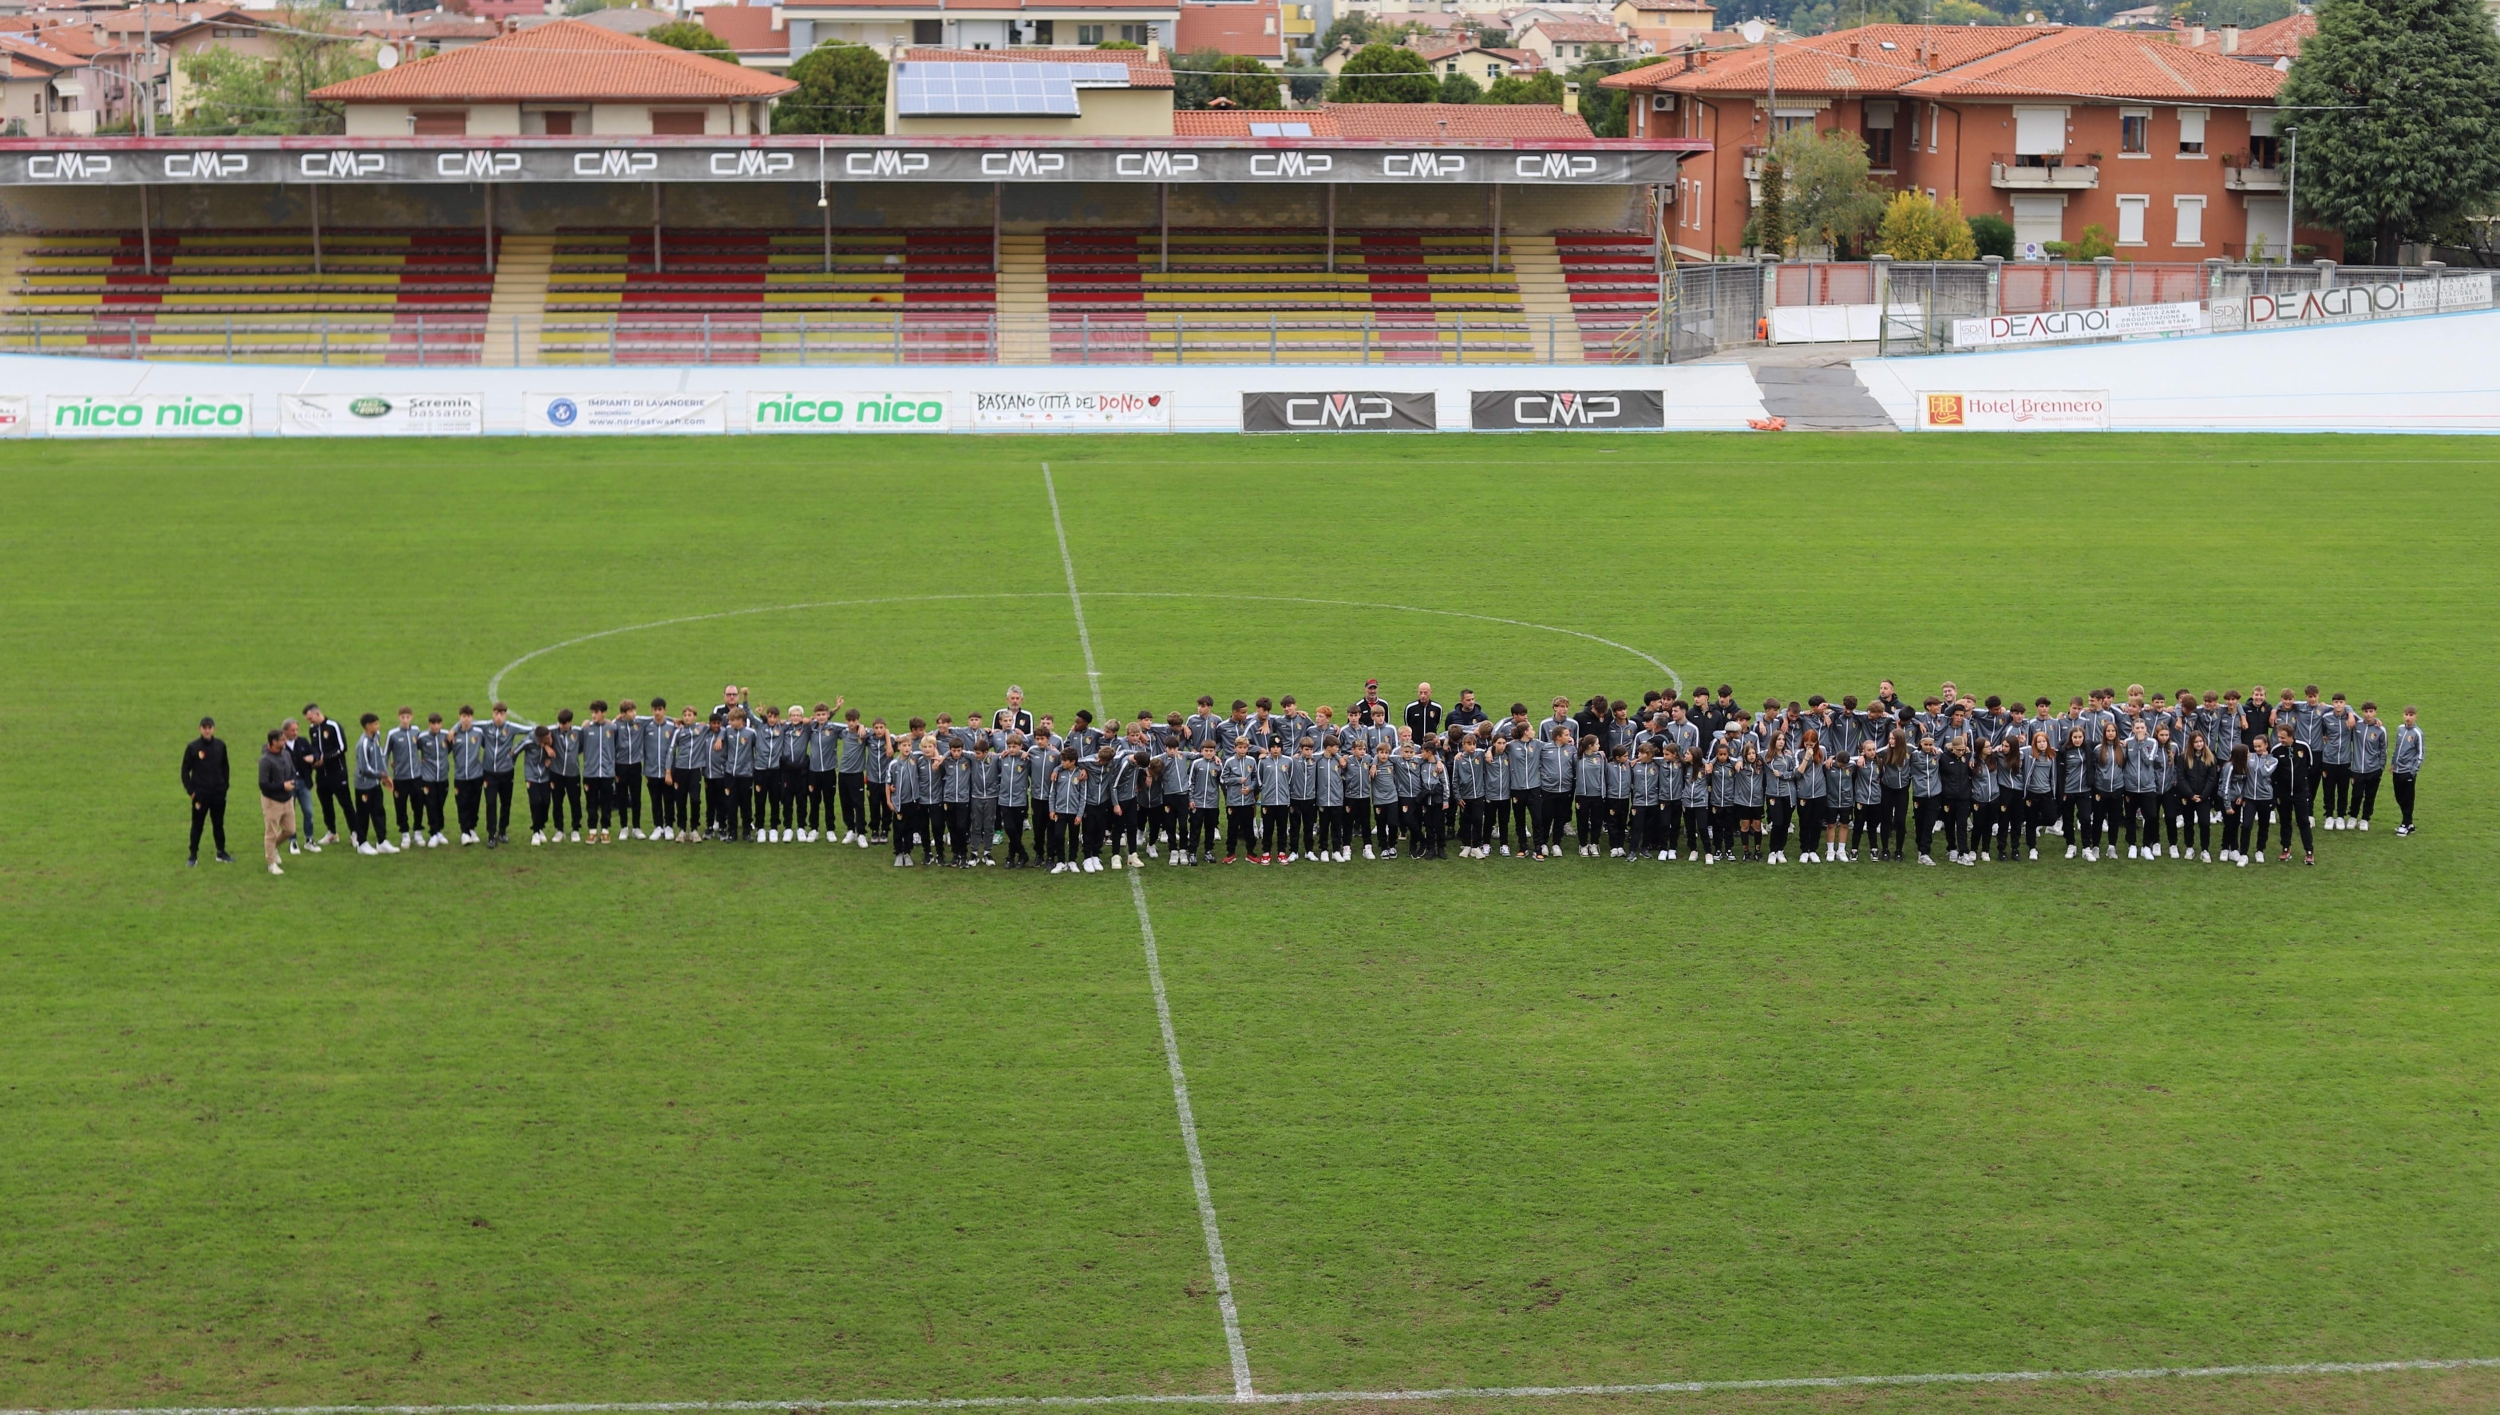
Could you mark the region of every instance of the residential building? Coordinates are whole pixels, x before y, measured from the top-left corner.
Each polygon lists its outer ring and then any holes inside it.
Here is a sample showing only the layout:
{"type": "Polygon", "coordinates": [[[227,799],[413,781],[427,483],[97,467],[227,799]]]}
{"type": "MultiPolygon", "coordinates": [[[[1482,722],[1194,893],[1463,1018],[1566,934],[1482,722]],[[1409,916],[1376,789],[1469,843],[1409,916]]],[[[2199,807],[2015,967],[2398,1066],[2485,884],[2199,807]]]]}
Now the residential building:
{"type": "Polygon", "coordinates": [[[88,104],[95,81],[86,60],[15,33],[0,33],[0,135],[29,137],[84,136],[95,131],[95,113],[88,104]]]}
{"type": "Polygon", "coordinates": [[[1207,138],[1271,138],[1399,142],[1430,141],[1591,139],[1592,133],[1583,119],[1554,105],[1512,104],[1347,104],[1331,102],[1315,108],[1285,111],[1195,110],[1173,114],[1176,136],[1207,138]]]}
{"type": "Polygon", "coordinates": [[[1029,137],[1170,136],[1174,134],[1173,77],[1160,49],[1076,53],[1041,49],[952,50],[915,48],[904,51],[888,74],[886,132],[904,137],[1029,137]],[[997,83],[980,70],[1030,70],[1029,81],[997,83]],[[1080,64],[1090,71],[1054,79],[1039,70],[1042,65],[1080,64]]]}
{"type": "Polygon", "coordinates": [[[1543,66],[1541,57],[1532,51],[1516,48],[1486,48],[1468,38],[1447,41],[1411,43],[1432,66],[1433,72],[1444,77],[1462,75],[1488,88],[1501,78],[1534,72],[1543,66]]]}
{"type": "Polygon", "coordinates": [[[1659,32],[1690,39],[1709,32],[1715,27],[1716,7],[1706,0],[1622,0],[1613,9],[1613,18],[1617,24],[1632,32],[1659,32]]]}
{"type": "Polygon", "coordinates": [[[1551,20],[1539,19],[1514,32],[1513,42],[1516,47],[1537,54],[1546,67],[1567,68],[1610,51],[1619,51],[1626,42],[1626,34],[1614,23],[1591,20],[1551,20]]]}
{"type": "Polygon", "coordinates": [[[1280,66],[1292,58],[1284,7],[1278,0],[1183,0],[1179,8],[1175,54],[1214,49],[1229,55],[1255,58],[1272,66],[1280,66]]]}
{"type": "Polygon", "coordinates": [[[344,105],[349,136],[556,136],[735,135],[770,132],[770,104],[797,87],[787,80],[572,19],[507,34],[495,40],[409,62],[314,91],[312,98],[344,105]]]}
{"type": "MultiPolygon", "coordinates": [[[[1799,128],[1853,133],[1865,142],[1877,182],[1886,188],[1957,197],[1966,214],[1997,213],[2015,227],[2017,249],[2077,239],[2088,225],[2109,232],[2121,259],[2189,260],[2283,251],[2287,213],[2273,103],[2283,75],[2272,67],[2181,46],[2165,35],[2093,28],[1873,25],[1778,45],[1775,101],[1766,46],[1719,55],[1691,52],[1602,81],[1632,98],[1629,136],[1709,138],[1712,155],[1686,163],[1674,194],[1671,237],[1678,251],[1702,258],[1740,254],[1747,220],[1759,197],[1760,158],[1773,134],[1799,128]]],[[[2297,243],[2336,254],[2336,237],[2303,227],[2297,243]]]]}
{"type": "Polygon", "coordinates": [[[1172,48],[1177,39],[1181,0],[895,0],[804,0],[779,7],[797,54],[825,40],[838,39],[888,48],[899,43],[918,47],[982,50],[1016,48],[1087,48],[1113,41],[1172,48]]]}
{"type": "Polygon", "coordinates": [[[2201,25],[2187,27],[2181,41],[2189,46],[2255,63],[2272,65],[2298,58],[2302,41],[2317,31],[2314,14],[2298,13],[2277,21],[2248,29],[2227,25],[2209,30],[2201,25]]]}

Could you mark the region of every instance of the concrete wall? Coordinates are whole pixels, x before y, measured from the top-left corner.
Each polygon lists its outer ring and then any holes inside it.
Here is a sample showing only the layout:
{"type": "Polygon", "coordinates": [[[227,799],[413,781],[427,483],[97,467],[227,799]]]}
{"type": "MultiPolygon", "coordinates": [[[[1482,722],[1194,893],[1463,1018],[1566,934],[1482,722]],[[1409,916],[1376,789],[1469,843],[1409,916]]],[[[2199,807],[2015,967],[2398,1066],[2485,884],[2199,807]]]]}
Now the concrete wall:
{"type": "MultiPolygon", "coordinates": [[[[649,184],[500,184],[494,202],[498,230],[537,235],[569,227],[641,226],[653,220],[649,184]]],[[[200,185],[150,186],[154,227],[178,232],[308,226],[310,187],[200,185]]],[[[812,228],[824,222],[813,183],[788,184],[668,184],[663,187],[664,219],[672,227],[812,228]]],[[[992,220],[992,187],[979,184],[835,185],[829,191],[833,224],[844,227],[985,226],[992,220]]],[[[325,228],[467,226],[482,220],[482,189],[474,184],[326,187],[322,207],[325,228]]],[[[1157,192],[1151,184],[1025,184],[1003,187],[1003,214],[1010,231],[1030,232],[1054,225],[1153,226],[1157,192]]],[[[1174,226],[1314,227],[1324,223],[1324,188],[1315,185],[1173,184],[1170,216],[1174,226]]],[[[1482,227],[1489,217],[1485,186],[1339,186],[1339,226],[1482,227]]],[[[1641,221],[1641,188],[1504,186],[1501,193],[1504,230],[1534,235],[1572,228],[1637,228],[1641,221]]],[[[127,187],[18,187],[0,195],[0,229],[15,231],[131,229],[139,223],[139,190],[127,187]]]]}

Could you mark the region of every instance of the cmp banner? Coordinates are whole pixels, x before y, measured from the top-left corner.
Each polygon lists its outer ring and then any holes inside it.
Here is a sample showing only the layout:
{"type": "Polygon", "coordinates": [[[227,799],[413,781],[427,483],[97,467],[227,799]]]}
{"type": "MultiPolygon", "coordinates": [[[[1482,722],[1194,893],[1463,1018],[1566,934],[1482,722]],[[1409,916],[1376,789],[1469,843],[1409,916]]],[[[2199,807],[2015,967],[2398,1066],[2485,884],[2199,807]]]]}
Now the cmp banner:
{"type": "Polygon", "coordinates": [[[97,397],[54,395],[49,398],[48,434],[55,437],[146,437],[249,436],[253,429],[252,400],[248,394],[234,397],[162,396],[97,397]]]}
{"type": "Polygon", "coordinates": [[[759,433],[906,432],[941,433],[950,431],[949,396],[943,393],[893,393],[854,395],[824,395],[787,392],[750,392],[748,430],[759,433]]]}
{"type": "Polygon", "coordinates": [[[20,437],[28,434],[32,420],[31,399],[21,395],[0,395],[0,437],[20,437]]]}
{"type": "Polygon", "coordinates": [[[1325,391],[1321,392],[1246,392],[1241,395],[1244,432],[1433,431],[1438,427],[1436,394],[1431,392],[1325,391]]]}
{"type": "Polygon", "coordinates": [[[334,394],[282,395],[280,402],[280,433],[287,436],[373,437],[443,435],[481,435],[484,431],[484,395],[479,393],[437,393],[373,395],[334,394]]]}
{"type": "Polygon", "coordinates": [[[593,393],[559,394],[528,393],[524,395],[524,432],[542,434],[663,434],[726,433],[726,397],[722,394],[627,394],[593,393]]]}
{"type": "Polygon", "coordinates": [[[1479,390],[1472,393],[1471,424],[1476,431],[1538,430],[1662,430],[1664,426],[1664,396],[1661,390],[1545,390],[1479,390]]]}
{"type": "Polygon", "coordinates": [[[772,182],[1295,183],[1585,185],[1663,185],[1675,182],[1681,152],[1613,144],[1519,142],[1496,149],[1368,145],[1272,147],[1265,143],[1155,141],[955,146],[855,138],[821,144],[768,139],[613,146],[562,140],[504,140],[488,146],[452,141],[328,139],[309,146],[302,140],[208,139],[30,144],[0,150],[0,186],[213,185],[471,183],[772,182]]]}

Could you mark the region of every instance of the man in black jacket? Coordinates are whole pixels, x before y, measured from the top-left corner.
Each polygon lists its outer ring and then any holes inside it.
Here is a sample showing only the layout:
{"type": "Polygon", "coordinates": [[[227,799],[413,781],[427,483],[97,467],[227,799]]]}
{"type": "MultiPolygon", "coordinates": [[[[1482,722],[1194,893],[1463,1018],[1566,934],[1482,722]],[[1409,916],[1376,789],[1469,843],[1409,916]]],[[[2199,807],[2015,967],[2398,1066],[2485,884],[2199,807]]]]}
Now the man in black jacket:
{"type": "Polygon", "coordinates": [[[1425,682],[1418,685],[1416,699],[1407,706],[1404,713],[1404,722],[1416,743],[1422,744],[1440,731],[1443,719],[1443,707],[1433,699],[1431,684],[1425,682]]]}
{"type": "Polygon", "coordinates": [[[2299,741],[2288,717],[2276,724],[2274,767],[2276,810],[2284,817],[2282,861],[2291,858],[2290,837],[2296,822],[2306,865],[2314,865],[2311,807],[2319,769],[2314,751],[2305,743],[2299,741]]]}
{"type": "MultiPolygon", "coordinates": [[[[304,763],[311,771],[311,781],[317,791],[324,831],[317,843],[324,846],[338,841],[337,824],[339,814],[346,814],[352,831],[356,809],[347,778],[350,745],[341,725],[328,717],[316,703],[305,706],[307,754],[304,763]]],[[[304,836],[311,836],[311,822],[308,817],[303,823],[304,836]]]]}
{"type": "Polygon", "coordinates": [[[230,777],[226,746],[216,735],[213,717],[201,718],[198,737],[184,747],[180,770],[180,781],[191,803],[188,865],[195,868],[204,825],[213,827],[216,862],[233,863],[227,851],[225,809],[230,777]]]}

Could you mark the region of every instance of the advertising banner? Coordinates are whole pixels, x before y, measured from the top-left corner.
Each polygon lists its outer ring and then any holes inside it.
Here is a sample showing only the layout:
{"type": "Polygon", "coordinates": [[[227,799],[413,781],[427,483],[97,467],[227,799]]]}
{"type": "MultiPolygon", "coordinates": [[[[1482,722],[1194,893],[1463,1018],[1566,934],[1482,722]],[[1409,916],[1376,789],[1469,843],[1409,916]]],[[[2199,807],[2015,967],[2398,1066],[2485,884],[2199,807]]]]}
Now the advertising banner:
{"type": "Polygon", "coordinates": [[[31,401],[28,397],[17,395],[0,395],[0,437],[24,436],[28,434],[32,418],[31,401]]]}
{"type": "Polygon", "coordinates": [[[2064,391],[2022,392],[1990,391],[1982,392],[1923,392],[1919,394],[1919,426],[1922,430],[1965,431],[2101,431],[2109,428],[2109,394],[2105,391],[2064,391]]]}
{"type": "Polygon", "coordinates": [[[1471,393],[1471,427],[1478,431],[1515,430],[1661,430],[1664,426],[1664,396],[1660,390],[1548,390],[1478,390],[1471,393]]]}
{"type": "Polygon", "coordinates": [[[529,433],[588,434],[726,433],[726,398],[723,394],[595,393],[554,394],[532,393],[524,394],[524,430],[529,433]]]}
{"type": "Polygon", "coordinates": [[[1494,150],[1453,149],[1434,143],[1324,142],[1277,147],[1263,140],[1143,138],[1016,141],[1005,137],[963,147],[885,138],[736,138],[606,142],[596,139],[499,138],[484,146],[470,140],[340,138],[307,140],[163,138],[138,148],[106,138],[18,144],[0,152],[0,186],[215,185],[477,183],[509,184],[687,182],[712,184],[985,182],[1074,183],[1265,183],[1484,184],[1583,186],[1672,184],[1683,153],[1638,143],[1518,138],[1494,150]]]}
{"type": "Polygon", "coordinates": [[[2217,328],[2233,327],[2226,313],[2239,315],[2238,328],[2259,328],[2391,317],[2493,307],[2495,279],[2489,272],[2410,281],[2336,285],[2330,289],[2249,295],[2243,303],[2217,304],[2217,328]]]}
{"type": "Polygon", "coordinates": [[[481,435],[484,430],[483,393],[332,394],[282,395],[280,430],[286,436],[361,436],[481,435]]]}
{"type": "Polygon", "coordinates": [[[1168,430],[1171,422],[1171,396],[1169,392],[1094,391],[1075,392],[974,392],[973,425],[976,430],[1130,429],[1135,430],[1168,430]]]}
{"type": "Polygon", "coordinates": [[[55,437],[145,437],[246,436],[253,430],[252,403],[249,395],[231,397],[142,395],[125,397],[50,396],[46,430],[55,437]]]}
{"type": "Polygon", "coordinates": [[[757,433],[864,432],[945,432],[950,430],[949,395],[940,393],[824,394],[784,392],[750,392],[747,428],[757,433]]]}
{"type": "Polygon", "coordinates": [[[1242,393],[1243,431],[1250,432],[1437,431],[1437,396],[1430,392],[1319,391],[1242,393]]]}
{"type": "Polygon", "coordinates": [[[1959,347],[2188,333],[2201,328],[2202,307],[2193,301],[1957,319],[1953,322],[1952,343],[1959,347]]]}

